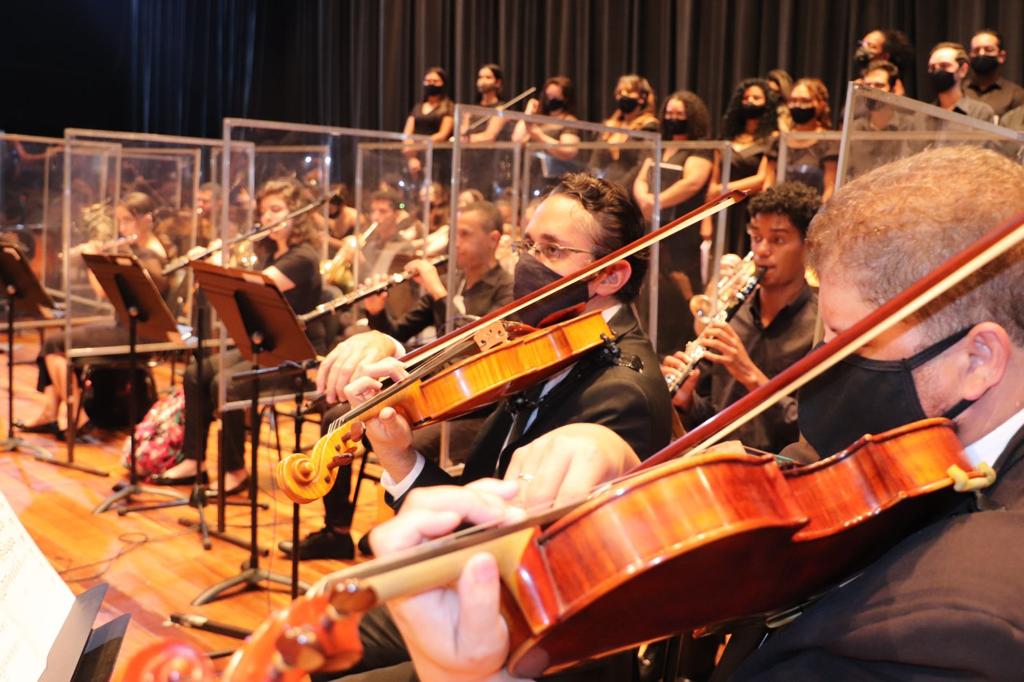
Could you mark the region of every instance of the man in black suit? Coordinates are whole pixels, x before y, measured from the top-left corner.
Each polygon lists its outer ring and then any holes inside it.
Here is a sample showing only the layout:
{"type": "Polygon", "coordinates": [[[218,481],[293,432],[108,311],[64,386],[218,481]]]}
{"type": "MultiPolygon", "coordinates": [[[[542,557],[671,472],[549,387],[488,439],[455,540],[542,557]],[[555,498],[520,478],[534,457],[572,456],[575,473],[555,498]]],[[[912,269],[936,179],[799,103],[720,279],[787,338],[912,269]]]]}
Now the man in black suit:
{"type": "MultiPolygon", "coordinates": [[[[460,477],[456,479],[414,450],[411,428],[401,415],[388,407],[366,424],[366,434],[384,469],[381,481],[390,504],[400,508],[410,490],[448,483],[464,484],[480,478],[508,476],[520,481],[520,505],[530,506],[579,498],[600,482],[618,475],[667,444],[671,431],[671,404],[654,350],[639,324],[633,305],[646,273],[646,257],[639,254],[612,265],[598,275],[520,313],[523,322],[543,326],[551,316],[571,307],[602,314],[615,336],[614,347],[594,351],[516,399],[501,402],[478,434],[460,477]],[[596,430],[616,445],[599,451],[588,448],[588,434],[596,430]],[[552,431],[566,425],[572,426],[555,437],[552,431]]],[[[645,227],[639,210],[622,187],[585,174],[568,174],[538,208],[525,231],[514,279],[516,299],[641,237],[645,227]]],[[[397,358],[401,346],[388,336],[370,333],[348,340],[320,368],[318,381],[331,399],[343,395],[353,407],[369,399],[380,390],[382,377],[403,378],[406,372],[397,358]]],[[[365,651],[361,669],[371,671],[358,679],[383,680],[405,679],[407,670],[378,670],[409,659],[403,643],[385,610],[375,608],[359,624],[365,651]]],[[[580,674],[587,680],[618,680],[631,664],[627,655],[580,674]]]]}
{"type": "MultiPolygon", "coordinates": [[[[753,641],[745,652],[731,643],[716,677],[733,680],[874,679],[1020,679],[1024,664],[1024,428],[1024,248],[1018,245],[824,375],[800,401],[800,427],[814,449],[828,454],[850,443],[855,434],[874,433],[927,416],[953,418],[971,464],[993,466],[999,475],[995,485],[976,498],[965,496],[963,507],[903,540],[857,575],[810,605],[791,623],[753,641]]],[[[811,225],[808,250],[820,277],[819,307],[827,338],[842,331],[950,256],[973,243],[990,228],[1024,211],[1024,169],[992,151],[947,146],[878,168],[838,190],[811,225]]],[[[498,609],[498,577],[493,557],[481,553],[468,561],[456,588],[435,590],[389,605],[411,651],[421,680],[506,680],[507,629],[498,609]]],[[[439,487],[423,491],[393,520],[374,531],[374,548],[382,556],[444,533],[467,517],[478,523],[515,517],[507,502],[519,494],[513,481],[480,481],[463,488],[439,487]]],[[[593,448],[600,449],[601,433],[591,435],[593,448]]]]}
{"type": "MultiPolygon", "coordinates": [[[[607,426],[625,440],[642,459],[667,444],[671,428],[668,396],[652,346],[640,327],[632,306],[644,278],[647,263],[643,256],[633,256],[612,265],[586,283],[580,283],[522,312],[523,322],[540,325],[550,314],[578,305],[588,312],[599,311],[616,335],[617,352],[594,352],[535,388],[523,400],[502,402],[482,429],[469,456],[459,482],[504,475],[517,449],[558,426],[579,421],[607,426]]],[[[526,230],[514,279],[516,299],[632,241],[643,235],[643,218],[623,188],[583,173],[566,176],[537,210],[526,230]]],[[[366,423],[367,435],[385,471],[381,481],[396,509],[410,488],[454,482],[453,478],[413,450],[410,425],[395,411],[386,407],[378,418],[366,423]]],[[[382,377],[398,380],[406,376],[403,366],[393,355],[398,344],[384,336],[384,358],[376,362],[361,362],[359,378],[348,383],[349,376],[332,374],[340,360],[323,364],[318,375],[330,394],[344,380],[343,394],[354,407],[378,393],[382,377]]],[[[541,452],[528,455],[529,467],[516,463],[521,475],[535,477],[567,463],[551,463],[541,452]]],[[[601,466],[574,473],[573,488],[599,482],[592,477],[606,475],[611,469],[601,466]]],[[[382,338],[365,335],[367,343],[378,343],[382,338]]]]}

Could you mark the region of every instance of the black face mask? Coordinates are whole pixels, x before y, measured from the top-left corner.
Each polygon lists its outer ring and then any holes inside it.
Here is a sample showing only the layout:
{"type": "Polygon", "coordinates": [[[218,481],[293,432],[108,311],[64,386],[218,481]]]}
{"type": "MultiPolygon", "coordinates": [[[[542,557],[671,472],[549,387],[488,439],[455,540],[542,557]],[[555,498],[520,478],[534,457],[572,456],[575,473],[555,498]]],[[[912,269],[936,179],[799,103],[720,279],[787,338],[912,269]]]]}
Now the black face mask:
{"type": "Polygon", "coordinates": [[[440,85],[426,84],[423,87],[424,96],[427,97],[441,95],[444,93],[444,86],[440,85]]]}
{"type": "Polygon", "coordinates": [[[970,58],[971,69],[976,73],[982,75],[986,75],[992,73],[999,65],[997,56],[989,55],[981,55],[970,58]]]}
{"type": "MultiPolygon", "coordinates": [[[[562,310],[586,303],[590,298],[586,282],[578,282],[556,294],[534,304],[519,312],[519,319],[525,324],[536,327],[539,323],[552,314],[562,310]]],[[[516,300],[554,281],[559,279],[563,276],[547,267],[529,253],[521,252],[514,273],[513,294],[516,300]]]]}
{"type": "MultiPolygon", "coordinates": [[[[798,417],[800,431],[815,450],[823,457],[838,453],[866,434],[876,434],[926,418],[913,381],[912,370],[930,361],[965,337],[972,327],[967,327],[903,360],[893,361],[872,360],[855,355],[847,357],[824,374],[799,390],[798,417]]],[[[941,415],[951,420],[975,401],[962,400],[941,415]]]]}
{"type": "Polygon", "coordinates": [[[873,58],[873,56],[868,50],[863,47],[860,47],[855,51],[854,58],[855,63],[861,68],[865,68],[873,58]]]}
{"type": "Polygon", "coordinates": [[[790,107],[790,113],[794,122],[798,124],[804,124],[813,120],[817,113],[816,109],[813,107],[790,107]]]}
{"type": "Polygon", "coordinates": [[[877,111],[881,109],[886,106],[884,102],[878,100],[872,99],[866,99],[865,103],[868,110],[877,111]]]}
{"type": "Polygon", "coordinates": [[[757,105],[743,104],[741,108],[744,118],[749,119],[754,119],[762,117],[766,110],[766,105],[757,105]]]}
{"type": "Polygon", "coordinates": [[[541,99],[541,109],[542,113],[554,113],[563,110],[565,106],[565,100],[556,98],[550,99],[546,98],[546,97],[541,99]]]}
{"type": "Polygon", "coordinates": [[[687,135],[689,128],[688,123],[688,119],[664,119],[662,122],[662,129],[664,136],[664,138],[669,140],[678,135],[687,135]]]}
{"type": "Polygon", "coordinates": [[[956,85],[956,78],[954,73],[942,70],[939,71],[929,72],[928,76],[934,92],[939,93],[947,91],[956,85]]]}
{"type": "Polygon", "coordinates": [[[640,100],[630,97],[619,97],[616,101],[617,107],[620,112],[625,115],[631,114],[633,112],[640,106],[640,100]]]}

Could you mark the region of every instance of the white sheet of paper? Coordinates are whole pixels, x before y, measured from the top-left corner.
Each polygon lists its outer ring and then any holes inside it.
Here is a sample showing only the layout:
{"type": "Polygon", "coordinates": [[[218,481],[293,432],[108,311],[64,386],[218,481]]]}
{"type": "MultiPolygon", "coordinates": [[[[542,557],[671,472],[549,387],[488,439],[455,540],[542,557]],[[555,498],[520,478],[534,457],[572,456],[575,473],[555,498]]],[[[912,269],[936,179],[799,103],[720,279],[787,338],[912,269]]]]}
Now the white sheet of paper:
{"type": "Polygon", "coordinates": [[[46,667],[46,658],[74,603],[74,595],[51,565],[23,526],[5,497],[0,492],[0,682],[21,682],[38,679],[46,667]]]}

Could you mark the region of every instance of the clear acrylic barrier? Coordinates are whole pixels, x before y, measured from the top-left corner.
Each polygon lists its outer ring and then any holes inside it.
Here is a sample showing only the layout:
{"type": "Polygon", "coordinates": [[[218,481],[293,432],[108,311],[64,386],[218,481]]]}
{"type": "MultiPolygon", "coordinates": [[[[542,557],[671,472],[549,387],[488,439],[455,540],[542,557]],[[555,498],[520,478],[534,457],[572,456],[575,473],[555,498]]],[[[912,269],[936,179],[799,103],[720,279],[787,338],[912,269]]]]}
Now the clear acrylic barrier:
{"type": "MultiPolygon", "coordinates": [[[[152,227],[168,261],[184,255],[195,245],[204,245],[220,231],[219,216],[213,211],[199,209],[200,186],[215,195],[220,193],[220,168],[217,164],[223,144],[221,140],[142,133],[77,129],[67,129],[64,136],[67,141],[91,141],[118,144],[121,148],[118,188],[115,204],[130,192],[140,192],[149,196],[155,206],[152,227]]],[[[165,298],[172,313],[183,323],[191,323],[191,270],[184,268],[169,276],[165,298]]],[[[110,238],[119,238],[116,226],[110,238]]]]}
{"type": "Polygon", "coordinates": [[[1015,131],[918,101],[869,88],[859,87],[851,83],[848,90],[844,121],[848,122],[842,133],[837,181],[839,186],[881,165],[919,152],[932,147],[947,145],[974,145],[987,147],[1004,154],[1020,163],[1024,161],[1024,133],[1015,131]]]}
{"type": "MultiPolygon", "coordinates": [[[[49,286],[55,290],[59,287],[59,260],[63,159],[63,139],[0,133],[0,239],[19,244],[25,253],[36,275],[45,286],[49,269],[49,286]]],[[[18,327],[35,326],[32,322],[26,321],[18,327]]]]}
{"type": "MultiPolygon", "coordinates": [[[[561,145],[524,144],[521,151],[506,143],[472,143],[460,138],[452,145],[451,178],[451,225],[459,226],[459,198],[466,190],[478,190],[486,200],[500,202],[507,215],[497,259],[509,270],[514,269],[514,257],[509,251],[510,242],[521,238],[522,231],[543,194],[557,183],[559,177],[568,171],[584,171],[625,185],[627,191],[632,192],[632,180],[644,162],[658,158],[661,152],[661,136],[653,132],[633,131],[584,122],[530,115],[507,110],[498,112],[491,108],[459,104],[455,107],[454,128],[461,131],[465,122],[486,118],[503,120],[513,139],[522,139],[515,130],[528,131],[531,126],[546,126],[548,131],[556,128],[567,137],[574,137],[580,141],[561,145]],[[616,136],[616,144],[600,141],[603,135],[616,136]]],[[[456,239],[448,243],[449,265],[446,288],[457,292],[465,276],[457,259],[456,239]]],[[[650,253],[649,290],[643,299],[657,305],[657,248],[650,253]]],[[[442,465],[450,464],[449,453],[450,430],[447,424],[442,435],[442,465]]],[[[451,305],[446,308],[446,328],[458,326],[460,311],[451,305]]],[[[651,224],[659,225],[659,207],[656,202],[650,217],[651,224]]],[[[649,332],[656,333],[656,316],[649,316],[646,325],[649,332]]],[[[660,183],[660,167],[653,163],[653,173],[656,186],[660,183]]]]}
{"type": "MultiPolygon", "coordinates": [[[[489,153],[491,159],[501,160],[503,155],[511,154],[510,165],[517,165],[522,178],[507,185],[518,194],[518,206],[510,201],[511,233],[504,236],[506,242],[519,239],[523,228],[543,194],[553,187],[564,172],[585,171],[603,178],[621,183],[632,193],[633,180],[645,162],[660,156],[662,141],[658,133],[633,131],[580,121],[573,121],[506,110],[498,112],[491,108],[459,104],[455,108],[455,129],[460,130],[464,120],[477,120],[481,117],[503,119],[512,130],[526,131],[530,126],[557,127],[559,132],[576,136],[578,143],[553,145],[526,143],[517,164],[514,151],[488,151],[475,143],[456,140],[452,150],[451,196],[456,197],[482,179],[477,171],[489,153]],[[619,141],[613,144],[599,140],[603,135],[614,136],[619,141]]],[[[658,249],[654,248],[650,254],[649,289],[644,298],[656,312],[658,249]]],[[[647,226],[660,225],[660,207],[656,201],[647,226]]],[[[650,316],[646,323],[649,334],[656,335],[656,316],[650,316]]],[[[654,164],[652,178],[657,187],[660,183],[660,165],[654,164]]],[[[453,286],[458,275],[457,267],[452,267],[448,274],[449,286],[453,286]]],[[[458,203],[452,202],[452,225],[457,223],[458,203]]],[[[455,263],[455,246],[453,241],[449,246],[450,261],[455,263]]],[[[454,311],[448,309],[449,325],[454,311]]]]}
{"type": "MultiPolygon", "coordinates": [[[[422,237],[429,207],[419,204],[420,187],[429,186],[431,174],[432,144],[429,137],[382,131],[234,118],[226,118],[223,127],[224,145],[250,144],[254,151],[252,157],[234,152],[221,158],[222,176],[230,178],[230,201],[223,205],[222,233],[225,239],[240,231],[247,232],[259,219],[255,196],[267,180],[289,178],[302,184],[305,200],[311,203],[327,198],[332,191],[342,189],[346,199],[345,205],[335,207],[328,203],[313,212],[312,218],[320,229],[318,241],[322,248],[339,252],[338,260],[324,261],[321,267],[325,282],[324,295],[338,295],[340,288],[349,288],[366,274],[367,264],[374,252],[389,244],[410,243],[422,237]],[[370,196],[381,189],[393,192],[399,196],[398,218],[394,226],[390,223],[369,231],[374,222],[370,196]],[[352,245],[357,256],[348,262],[345,255],[353,253],[352,245]],[[337,208],[337,217],[330,217],[331,208],[337,208]],[[389,149],[373,150],[375,144],[389,149]],[[394,234],[391,227],[400,227],[394,234]]],[[[225,387],[222,383],[218,399],[220,406],[225,403],[225,387]]],[[[251,269],[257,266],[256,259],[246,259],[243,264],[251,269]]],[[[227,346],[226,330],[221,328],[222,349],[227,346]]],[[[392,297],[396,303],[401,295],[392,297]]]]}
{"type": "Polygon", "coordinates": [[[776,185],[788,181],[800,181],[817,190],[820,195],[829,196],[836,186],[839,150],[842,133],[837,131],[813,132],[792,131],[780,133],[776,166],[776,185]]]}
{"type": "Polygon", "coordinates": [[[110,242],[116,233],[114,213],[119,194],[121,159],[121,145],[65,139],[64,149],[59,159],[54,159],[63,174],[63,197],[60,241],[48,240],[47,248],[56,250],[59,260],[59,268],[53,273],[47,272],[45,283],[53,288],[64,301],[66,326],[65,331],[69,339],[72,319],[89,318],[99,315],[109,317],[113,312],[111,306],[89,280],[88,271],[80,257],[81,250],[88,242],[110,242]]]}
{"type": "MultiPolygon", "coordinates": [[[[659,355],[665,355],[682,349],[687,341],[695,337],[694,320],[688,304],[693,295],[705,293],[709,282],[717,279],[717,267],[725,247],[728,211],[721,211],[710,223],[712,238],[708,243],[701,236],[702,226],[698,224],[663,241],[658,250],[656,299],[657,333],[652,339],[659,355]]],[[[732,151],[731,145],[721,141],[664,141],[662,145],[662,160],[660,166],[661,191],[665,192],[680,182],[696,182],[688,197],[660,207],[662,225],[669,223],[705,203],[716,160],[722,160],[722,186],[728,185],[732,151]]],[[[647,187],[654,188],[653,179],[649,178],[647,187]]],[[[646,172],[653,176],[651,168],[646,172]]]]}

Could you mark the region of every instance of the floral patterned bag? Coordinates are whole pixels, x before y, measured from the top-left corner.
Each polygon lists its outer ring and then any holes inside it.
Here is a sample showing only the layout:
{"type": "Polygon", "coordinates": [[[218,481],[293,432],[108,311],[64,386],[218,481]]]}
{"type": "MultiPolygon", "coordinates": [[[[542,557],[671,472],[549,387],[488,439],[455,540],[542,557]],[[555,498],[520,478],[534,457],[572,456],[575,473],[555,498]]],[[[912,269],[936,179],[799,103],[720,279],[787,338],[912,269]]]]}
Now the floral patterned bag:
{"type": "MultiPolygon", "coordinates": [[[[145,480],[158,476],[181,460],[183,455],[184,427],[184,395],[181,385],[174,387],[171,392],[158,399],[135,428],[136,448],[136,465],[138,474],[145,480]]],[[[130,467],[130,439],[125,441],[123,463],[126,469],[130,467]]]]}

